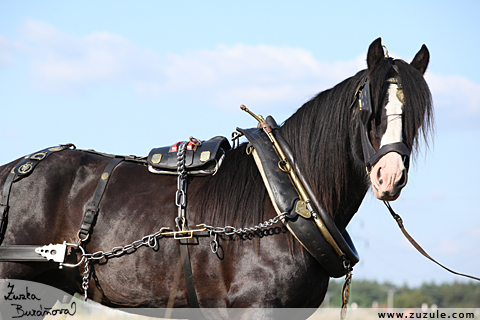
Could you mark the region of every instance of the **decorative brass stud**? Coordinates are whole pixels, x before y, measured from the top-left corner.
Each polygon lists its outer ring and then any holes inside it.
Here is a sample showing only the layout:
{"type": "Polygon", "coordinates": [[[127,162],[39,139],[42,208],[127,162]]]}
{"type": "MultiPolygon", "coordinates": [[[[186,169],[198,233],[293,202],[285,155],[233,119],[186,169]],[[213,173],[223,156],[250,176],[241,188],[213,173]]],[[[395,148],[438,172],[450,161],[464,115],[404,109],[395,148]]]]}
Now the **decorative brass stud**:
{"type": "Polygon", "coordinates": [[[200,160],[201,162],[205,162],[209,160],[210,159],[210,155],[211,155],[210,151],[203,151],[200,156],[200,160]]]}
{"type": "Polygon", "coordinates": [[[108,172],[104,172],[101,176],[102,181],[103,180],[107,180],[109,176],[109,173],[108,172]]]}
{"type": "Polygon", "coordinates": [[[298,202],[297,200],[295,211],[301,216],[307,219],[311,217],[311,213],[307,208],[307,206],[305,202],[301,200],[299,200],[298,202]]]}
{"type": "Polygon", "coordinates": [[[45,150],[44,152],[40,152],[35,154],[31,156],[30,155],[30,159],[41,161],[42,160],[46,157],[47,153],[45,150]]]}
{"type": "Polygon", "coordinates": [[[162,156],[162,154],[155,154],[152,156],[152,160],[151,160],[153,164],[157,164],[161,162],[162,156]]]}

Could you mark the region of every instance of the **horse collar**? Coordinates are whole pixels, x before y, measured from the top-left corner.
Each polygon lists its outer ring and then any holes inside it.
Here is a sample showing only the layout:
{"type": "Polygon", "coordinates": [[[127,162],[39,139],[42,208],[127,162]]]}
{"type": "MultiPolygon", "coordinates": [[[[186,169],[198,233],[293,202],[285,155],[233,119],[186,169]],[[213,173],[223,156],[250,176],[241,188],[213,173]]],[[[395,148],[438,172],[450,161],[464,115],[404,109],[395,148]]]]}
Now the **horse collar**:
{"type": "Polygon", "coordinates": [[[271,116],[257,128],[243,129],[237,128],[238,131],[245,135],[253,149],[252,153],[276,212],[280,215],[285,215],[282,221],[293,235],[302,245],[321,265],[331,277],[341,277],[349,273],[353,267],[359,260],[356,250],[346,230],[340,232],[334,222],[316,199],[312,190],[293,159],[293,154],[288,144],[282,137],[277,129],[278,126],[271,116]],[[295,178],[289,178],[288,169],[294,170],[296,174],[295,178]],[[304,190],[300,190],[296,184],[291,182],[296,179],[301,184],[304,190]],[[266,124],[269,128],[268,135],[264,129],[266,124]],[[279,148],[283,156],[278,155],[279,148]]]}

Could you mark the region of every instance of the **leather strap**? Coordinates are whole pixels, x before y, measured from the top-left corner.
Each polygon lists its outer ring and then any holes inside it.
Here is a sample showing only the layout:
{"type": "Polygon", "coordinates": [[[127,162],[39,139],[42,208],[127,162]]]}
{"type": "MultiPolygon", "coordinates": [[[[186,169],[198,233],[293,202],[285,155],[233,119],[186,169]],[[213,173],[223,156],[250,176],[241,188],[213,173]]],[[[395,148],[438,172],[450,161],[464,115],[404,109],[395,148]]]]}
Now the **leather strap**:
{"type": "Polygon", "coordinates": [[[94,222],[98,213],[99,209],[99,204],[102,198],[106,188],[108,182],[112,172],[117,165],[125,159],[122,157],[120,158],[114,158],[110,160],[106,166],[104,171],[98,183],[91,203],[86,208],[84,216],[77,236],[79,240],[83,242],[88,239],[94,222]]]}
{"type": "Polygon", "coordinates": [[[188,305],[189,303],[190,308],[199,308],[199,305],[193,279],[193,274],[188,249],[188,240],[179,241],[183,269],[184,275],[187,291],[188,305]]]}
{"type": "Polygon", "coordinates": [[[391,206],[387,201],[383,201],[387,208],[390,212],[392,216],[396,221],[402,232],[409,241],[421,254],[441,267],[450,272],[456,275],[457,275],[480,281],[480,278],[456,272],[446,267],[445,266],[438,262],[425,252],[421,246],[413,239],[405,229],[403,225],[403,221],[401,217],[397,214],[396,214],[391,206]]]}
{"type": "Polygon", "coordinates": [[[1,201],[0,204],[0,245],[3,240],[4,232],[4,231],[6,227],[6,219],[8,211],[8,205],[10,193],[13,181],[16,175],[13,170],[8,174],[8,175],[4,184],[1,201]]]}

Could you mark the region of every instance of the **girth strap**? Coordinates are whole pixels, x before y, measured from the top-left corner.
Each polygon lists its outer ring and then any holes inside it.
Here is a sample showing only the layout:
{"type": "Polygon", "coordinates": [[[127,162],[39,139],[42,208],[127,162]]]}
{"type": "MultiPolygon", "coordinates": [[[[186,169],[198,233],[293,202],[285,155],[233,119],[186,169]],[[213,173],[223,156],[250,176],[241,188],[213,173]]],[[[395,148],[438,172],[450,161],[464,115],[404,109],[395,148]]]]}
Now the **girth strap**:
{"type": "Polygon", "coordinates": [[[199,308],[199,305],[197,296],[193,279],[193,274],[188,249],[188,240],[182,240],[178,243],[180,244],[180,249],[183,269],[184,275],[187,291],[188,305],[189,303],[190,308],[199,308]]]}
{"type": "Polygon", "coordinates": [[[93,225],[99,210],[99,204],[102,198],[106,188],[108,182],[112,172],[117,165],[125,159],[121,157],[111,159],[106,166],[97,185],[92,201],[86,208],[84,216],[81,224],[80,229],[77,235],[78,239],[83,242],[88,239],[93,225]]]}

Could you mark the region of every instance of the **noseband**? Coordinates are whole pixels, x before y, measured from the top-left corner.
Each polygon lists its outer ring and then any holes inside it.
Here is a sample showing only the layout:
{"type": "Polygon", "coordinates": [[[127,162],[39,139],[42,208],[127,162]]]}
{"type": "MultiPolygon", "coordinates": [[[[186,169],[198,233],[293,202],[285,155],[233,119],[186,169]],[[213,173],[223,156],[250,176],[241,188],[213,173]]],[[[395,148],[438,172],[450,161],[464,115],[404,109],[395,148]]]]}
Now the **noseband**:
{"type": "MultiPolygon", "coordinates": [[[[368,77],[365,82],[360,85],[356,92],[353,104],[354,106],[357,96],[358,96],[360,120],[361,140],[365,164],[366,170],[368,174],[371,172],[372,168],[378,161],[381,157],[390,152],[396,152],[402,156],[404,161],[404,166],[408,171],[409,163],[410,151],[406,145],[401,141],[384,145],[377,151],[374,148],[368,136],[368,124],[372,116],[372,106],[370,90],[370,82],[368,77]]],[[[397,97],[404,106],[405,102],[399,76],[396,77],[388,79],[387,82],[396,84],[398,85],[397,92],[397,97]]],[[[398,75],[398,68],[394,64],[393,67],[398,75]]]]}

